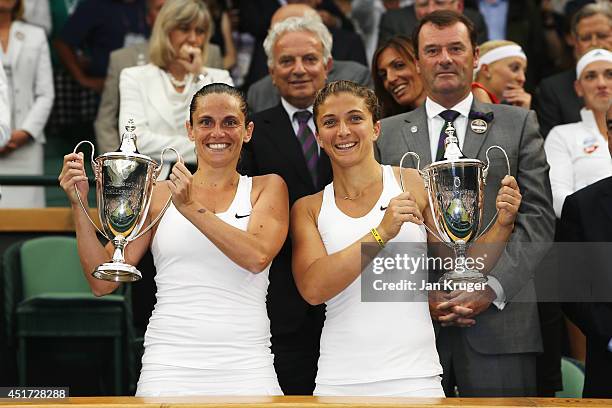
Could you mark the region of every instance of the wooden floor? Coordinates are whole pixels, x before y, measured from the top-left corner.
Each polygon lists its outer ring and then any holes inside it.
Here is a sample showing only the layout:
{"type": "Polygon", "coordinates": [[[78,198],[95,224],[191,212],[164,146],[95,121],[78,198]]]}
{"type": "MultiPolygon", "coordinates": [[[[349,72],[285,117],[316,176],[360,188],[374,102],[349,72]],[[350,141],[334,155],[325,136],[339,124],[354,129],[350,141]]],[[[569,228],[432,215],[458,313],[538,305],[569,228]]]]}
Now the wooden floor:
{"type": "Polygon", "coordinates": [[[164,398],[110,397],[80,397],[61,400],[36,400],[22,401],[0,399],[0,407],[5,405],[37,407],[45,408],[66,406],[77,407],[118,407],[122,408],[153,407],[165,408],[176,407],[211,407],[232,408],[240,406],[252,408],[262,408],[266,407],[279,408],[391,408],[418,407],[563,407],[612,407],[612,400],[595,399],[515,398],[452,398],[428,399],[353,397],[320,397],[285,396],[281,397],[186,397],[164,398]]]}

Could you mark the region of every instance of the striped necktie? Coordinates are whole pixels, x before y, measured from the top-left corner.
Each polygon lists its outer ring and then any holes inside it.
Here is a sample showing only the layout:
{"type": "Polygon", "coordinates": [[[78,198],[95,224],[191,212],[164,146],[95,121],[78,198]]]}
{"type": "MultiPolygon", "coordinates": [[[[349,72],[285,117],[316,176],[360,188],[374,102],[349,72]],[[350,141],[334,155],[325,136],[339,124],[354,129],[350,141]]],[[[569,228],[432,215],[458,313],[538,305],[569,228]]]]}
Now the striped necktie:
{"type": "Polygon", "coordinates": [[[313,133],[308,125],[308,122],[312,115],[309,111],[299,111],[294,114],[294,118],[298,121],[299,127],[297,133],[297,137],[301,145],[307,167],[309,171],[315,187],[317,186],[317,171],[318,151],[318,147],[313,133]]]}

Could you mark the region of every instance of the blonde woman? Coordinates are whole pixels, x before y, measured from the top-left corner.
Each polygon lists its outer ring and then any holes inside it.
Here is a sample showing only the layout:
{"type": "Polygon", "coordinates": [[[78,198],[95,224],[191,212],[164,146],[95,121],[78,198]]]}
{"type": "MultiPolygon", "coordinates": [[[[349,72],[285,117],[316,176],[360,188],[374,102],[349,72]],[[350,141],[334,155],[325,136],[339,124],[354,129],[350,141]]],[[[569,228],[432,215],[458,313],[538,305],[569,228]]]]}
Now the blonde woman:
{"type": "Polygon", "coordinates": [[[556,216],[560,218],[566,197],[587,186],[612,175],[612,162],[608,149],[608,136],[606,115],[612,101],[612,52],[604,49],[596,49],[588,52],[578,61],[576,69],[577,79],[574,84],[577,95],[584,99],[585,106],[580,112],[582,121],[553,127],[546,138],[544,146],[550,169],[549,173],[553,198],[553,204],[556,216]]]}
{"type": "MultiPolygon", "coordinates": [[[[204,85],[215,83],[234,85],[228,71],[203,66],[212,28],[211,17],[204,2],[197,0],[168,0],[161,9],[154,25],[150,41],[150,64],[123,69],[120,78],[120,98],[119,135],[125,132],[124,127],[129,119],[134,119],[138,138],[138,147],[140,152],[158,159],[163,148],[170,146],[176,148],[188,164],[196,164],[196,157],[193,143],[188,139],[184,124],[187,119],[189,103],[194,93],[204,85]]],[[[162,172],[162,177],[168,176],[169,168],[162,172]]]]}
{"type": "Polygon", "coordinates": [[[530,109],[532,96],[523,89],[526,80],[527,58],[521,47],[512,41],[496,40],[486,42],[479,47],[480,51],[479,63],[475,71],[475,80],[472,86],[473,94],[479,101],[489,103],[503,103],[530,109]]]}

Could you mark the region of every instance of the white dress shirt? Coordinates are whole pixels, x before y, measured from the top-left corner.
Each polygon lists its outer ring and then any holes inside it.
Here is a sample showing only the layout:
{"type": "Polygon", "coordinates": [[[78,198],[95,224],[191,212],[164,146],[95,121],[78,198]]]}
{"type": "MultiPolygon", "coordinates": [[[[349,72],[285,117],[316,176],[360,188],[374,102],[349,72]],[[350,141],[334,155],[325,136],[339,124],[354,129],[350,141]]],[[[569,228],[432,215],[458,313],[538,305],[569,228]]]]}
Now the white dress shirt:
{"type": "MultiPolygon", "coordinates": [[[[441,131],[445,121],[439,114],[447,109],[434,101],[427,97],[425,103],[432,161],[434,161],[436,156],[441,131]]],[[[469,113],[474,99],[471,91],[465,98],[450,109],[459,112],[459,115],[453,124],[456,130],[455,134],[458,139],[460,148],[462,150],[467,129],[469,113]]],[[[493,302],[500,311],[505,307],[505,294],[503,288],[498,280],[492,276],[488,276],[488,284],[495,293],[497,297],[493,302]]]]}
{"type": "MultiPolygon", "coordinates": [[[[439,137],[445,121],[439,114],[447,109],[427,97],[425,103],[426,111],[432,161],[435,161],[439,141],[439,137]]],[[[473,96],[470,92],[467,97],[450,109],[456,111],[460,114],[453,124],[456,130],[455,134],[458,138],[459,142],[459,147],[463,148],[468,121],[468,117],[473,100],[473,96]]]]}

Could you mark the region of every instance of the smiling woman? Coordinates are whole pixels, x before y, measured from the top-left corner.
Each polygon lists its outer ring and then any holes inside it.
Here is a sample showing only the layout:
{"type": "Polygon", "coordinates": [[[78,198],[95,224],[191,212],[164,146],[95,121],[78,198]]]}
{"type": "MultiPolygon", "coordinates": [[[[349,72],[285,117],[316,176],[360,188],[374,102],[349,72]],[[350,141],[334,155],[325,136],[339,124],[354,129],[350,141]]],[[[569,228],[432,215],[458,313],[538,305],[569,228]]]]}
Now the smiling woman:
{"type": "MultiPolygon", "coordinates": [[[[404,169],[405,191],[399,186],[399,168],[378,164],[374,157],[373,144],[380,134],[380,109],[374,92],[349,81],[337,81],[329,84],[318,93],[314,105],[314,115],[318,132],[317,141],[330,158],[334,179],[322,192],[302,198],[294,204],[291,214],[291,234],[293,246],[293,272],[297,288],[305,300],[312,305],[326,303],[326,318],[321,337],[315,395],[443,397],[440,375],[442,371],[435,345],[435,338],[427,301],[416,301],[414,296],[395,301],[363,302],[361,296],[369,279],[362,279],[362,244],[373,244],[378,251],[389,242],[404,242],[406,247],[423,248],[429,238],[423,224],[434,226],[423,181],[415,169],[404,169]]],[[[504,242],[510,234],[521,201],[515,179],[507,176],[497,198],[501,214],[494,227],[480,238],[481,242],[504,242]]],[[[473,310],[460,307],[445,315],[438,310],[439,320],[469,327],[475,322],[469,316],[473,310]]],[[[428,272],[425,267],[415,272],[420,277],[428,272]]],[[[379,253],[368,246],[367,257],[379,253]]],[[[488,261],[495,262],[495,256],[489,256],[488,261]]],[[[448,302],[440,308],[450,308],[448,302]]]]}
{"type": "MultiPolygon", "coordinates": [[[[191,100],[188,127],[189,139],[195,142],[198,166],[193,176],[181,162],[175,165],[168,181],[156,183],[146,224],[156,218],[169,196],[172,203],[157,226],[125,248],[126,262],[136,265],[147,249],[151,249],[156,267],[157,301],[145,334],[143,363],[137,390],[137,396],[222,395],[281,395],[270,349],[270,324],[265,307],[270,263],[281,247],[287,235],[289,213],[287,187],[280,177],[273,175],[253,177],[242,176],[235,170],[242,145],[250,140],[254,125],[246,119],[247,105],[241,92],[225,84],[210,84],[199,90],[191,100]]],[[[77,209],[76,186],[82,195],[87,195],[88,186],[83,168],[83,155],[74,153],[65,156],[60,181],[72,204],[80,258],[88,282],[96,295],[101,296],[113,292],[119,284],[94,279],[89,273],[98,264],[110,259],[113,246],[102,247],[83,212],[77,209]]]]}
{"type": "Polygon", "coordinates": [[[373,57],[372,76],[376,94],[381,102],[383,110],[383,118],[412,110],[423,104],[426,96],[421,79],[416,69],[414,50],[408,38],[401,36],[397,36],[390,39],[377,50],[373,57]]]}

